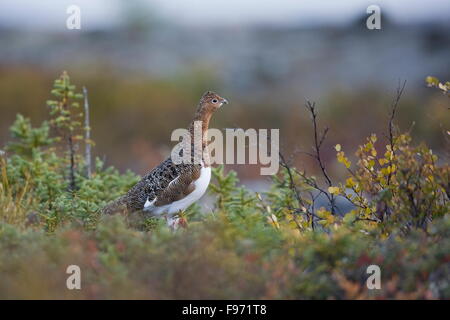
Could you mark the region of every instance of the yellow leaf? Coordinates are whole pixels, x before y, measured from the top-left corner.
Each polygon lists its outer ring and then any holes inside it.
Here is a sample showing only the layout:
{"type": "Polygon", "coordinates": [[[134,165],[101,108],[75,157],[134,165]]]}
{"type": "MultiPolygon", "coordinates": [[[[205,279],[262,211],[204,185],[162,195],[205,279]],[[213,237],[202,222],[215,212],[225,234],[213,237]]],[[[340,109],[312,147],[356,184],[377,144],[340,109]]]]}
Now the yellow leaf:
{"type": "Polygon", "coordinates": [[[341,145],[340,144],[336,144],[335,149],[337,152],[341,151],[341,145]]]}
{"type": "Polygon", "coordinates": [[[426,78],[426,82],[430,85],[438,85],[439,81],[436,77],[428,76],[426,78]]]}
{"type": "Polygon", "coordinates": [[[349,159],[345,159],[344,165],[345,163],[346,168],[349,168],[351,166],[351,162],[349,161],[347,160],[349,159]]]}
{"type": "Polygon", "coordinates": [[[328,188],[328,192],[335,195],[339,195],[340,191],[339,187],[332,187],[332,186],[328,188]]]}
{"type": "Polygon", "coordinates": [[[355,182],[354,182],[352,177],[349,177],[346,181],[346,187],[351,188],[355,185],[355,182]]]}
{"type": "Polygon", "coordinates": [[[377,155],[377,153],[375,149],[372,149],[371,151],[371,155],[374,157],[378,156],[377,155]]]}

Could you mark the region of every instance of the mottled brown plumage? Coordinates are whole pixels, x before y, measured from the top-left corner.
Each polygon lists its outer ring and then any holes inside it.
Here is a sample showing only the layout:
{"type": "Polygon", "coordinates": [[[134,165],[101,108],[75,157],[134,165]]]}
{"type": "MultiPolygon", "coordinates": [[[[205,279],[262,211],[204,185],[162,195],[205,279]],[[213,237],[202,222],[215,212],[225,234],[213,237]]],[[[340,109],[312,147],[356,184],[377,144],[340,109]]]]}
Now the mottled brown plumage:
{"type": "MultiPolygon", "coordinates": [[[[196,190],[196,181],[199,181],[202,170],[205,166],[209,166],[209,160],[204,159],[202,152],[203,164],[196,164],[192,161],[188,163],[175,164],[170,157],[152,170],[145,176],[123,196],[107,205],[101,212],[105,214],[110,214],[121,211],[132,212],[143,210],[145,205],[151,203],[151,206],[147,206],[146,210],[152,213],[184,199],[196,190]]],[[[192,139],[194,134],[194,121],[201,121],[202,125],[202,148],[207,148],[207,139],[206,134],[212,114],[223,104],[228,102],[227,100],[208,90],[201,98],[195,115],[189,129],[192,139]]],[[[194,153],[192,151],[191,156],[191,160],[193,160],[194,153]]]]}

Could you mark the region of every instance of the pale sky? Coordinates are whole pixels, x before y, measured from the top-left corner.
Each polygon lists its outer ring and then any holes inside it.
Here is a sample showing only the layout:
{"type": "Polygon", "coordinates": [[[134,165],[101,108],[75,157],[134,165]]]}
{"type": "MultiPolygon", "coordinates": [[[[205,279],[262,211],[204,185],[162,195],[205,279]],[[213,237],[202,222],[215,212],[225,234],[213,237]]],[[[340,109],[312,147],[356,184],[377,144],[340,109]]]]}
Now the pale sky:
{"type": "Polygon", "coordinates": [[[0,24],[10,25],[27,28],[53,28],[63,26],[67,16],[66,9],[69,5],[75,4],[81,8],[83,26],[88,29],[113,25],[118,21],[120,3],[143,3],[151,7],[165,19],[179,24],[210,25],[263,24],[267,23],[276,24],[294,24],[304,25],[328,23],[344,23],[350,21],[356,17],[364,15],[367,7],[372,4],[378,4],[381,8],[382,14],[386,13],[395,20],[402,23],[427,21],[435,19],[439,20],[450,21],[450,0],[381,0],[377,1],[355,0],[209,0],[61,0],[0,0],[0,24]]]}

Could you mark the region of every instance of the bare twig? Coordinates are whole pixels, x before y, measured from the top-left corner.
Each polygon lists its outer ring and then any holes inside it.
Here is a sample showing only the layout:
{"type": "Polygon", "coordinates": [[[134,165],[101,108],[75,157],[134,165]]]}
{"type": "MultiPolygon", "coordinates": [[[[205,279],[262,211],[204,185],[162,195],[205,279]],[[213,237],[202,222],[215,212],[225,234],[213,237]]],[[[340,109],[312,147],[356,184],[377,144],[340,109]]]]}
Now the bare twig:
{"type": "Polygon", "coordinates": [[[70,134],[68,138],[69,151],[70,163],[70,181],[69,190],[71,191],[75,191],[76,187],[75,176],[75,146],[74,144],[72,135],[70,134]]]}
{"type": "MultiPolygon", "coordinates": [[[[314,146],[313,148],[315,153],[311,156],[316,160],[327,183],[330,188],[332,185],[332,180],[328,174],[321,155],[321,148],[329,130],[327,126],[319,136],[319,132],[317,118],[317,114],[315,106],[315,102],[306,101],[305,106],[310,113],[312,118],[314,134],[314,146]]],[[[329,194],[315,187],[320,191],[324,192],[327,196],[329,200],[332,214],[335,214],[335,198],[333,194],[329,194]]]]}
{"type": "Polygon", "coordinates": [[[389,139],[389,143],[390,143],[393,150],[395,142],[394,124],[394,120],[398,106],[398,104],[404,91],[407,82],[406,80],[401,84],[399,79],[398,87],[397,85],[396,95],[391,105],[391,111],[388,126],[389,139]]]}
{"type": "MultiPolygon", "coordinates": [[[[68,130],[67,137],[68,149],[70,165],[69,168],[69,191],[73,192],[76,188],[75,173],[75,151],[76,153],[73,132],[70,130],[68,130]]],[[[63,109],[68,111],[69,107],[68,100],[69,102],[68,94],[69,90],[67,86],[66,86],[64,90],[64,95],[62,103],[62,107],[63,109]]],[[[70,112],[69,111],[70,122],[72,117],[72,113],[70,112]]]]}
{"type": "Polygon", "coordinates": [[[304,202],[300,195],[300,193],[297,187],[293,178],[292,171],[292,170],[286,161],[282,153],[280,152],[279,151],[280,165],[286,169],[288,174],[290,186],[291,190],[294,191],[296,198],[300,205],[304,206],[304,202]]]}
{"type": "MultiPolygon", "coordinates": [[[[285,159],[285,158],[281,152],[279,150],[279,156],[280,160],[279,162],[282,167],[285,168],[288,174],[289,180],[290,188],[293,192],[300,206],[306,208],[305,202],[304,201],[301,196],[296,184],[294,180],[292,172],[293,170],[290,166],[285,159]]],[[[313,219],[314,215],[313,211],[309,210],[307,210],[306,214],[313,230],[315,229],[314,225],[314,221],[313,219]]],[[[295,211],[299,211],[301,210],[297,210],[295,211]]]]}
{"type": "MultiPolygon", "coordinates": [[[[303,212],[306,210],[307,217],[314,231],[314,218],[320,220],[320,218],[314,213],[316,200],[319,195],[324,194],[329,202],[332,215],[336,213],[335,196],[331,194],[318,185],[315,179],[309,178],[305,174],[290,166],[281,152],[279,152],[280,166],[286,169],[288,176],[290,189],[292,190],[299,204],[304,209],[293,209],[297,212],[303,212]],[[312,204],[307,206],[306,203],[302,198],[294,179],[293,173],[294,173],[300,176],[306,184],[318,191],[318,195],[315,195],[311,192],[309,192],[312,204]]],[[[315,107],[315,103],[307,101],[306,106],[312,117],[314,138],[314,144],[312,153],[296,150],[295,153],[301,153],[311,157],[317,162],[328,186],[332,187],[332,181],[326,169],[326,167],[322,158],[321,149],[329,131],[328,126],[319,134],[319,130],[317,118],[317,113],[315,107]]]]}
{"type": "MultiPolygon", "coordinates": [[[[388,125],[389,143],[391,147],[392,154],[392,158],[396,157],[395,156],[395,143],[394,122],[395,117],[399,102],[401,98],[405,88],[407,82],[405,79],[402,84],[399,79],[399,82],[396,91],[396,95],[391,105],[391,111],[388,125]]],[[[392,176],[392,172],[390,172],[387,178],[387,185],[390,185],[390,183],[392,176]]],[[[392,160],[389,160],[389,165],[392,166],[392,160]]]]}
{"type": "Polygon", "coordinates": [[[90,114],[88,98],[88,92],[86,87],[83,87],[84,104],[85,118],[85,154],[86,172],[87,178],[90,179],[92,174],[92,167],[91,146],[91,138],[90,131],[91,133],[90,122],[90,118],[89,114],[90,114]]]}

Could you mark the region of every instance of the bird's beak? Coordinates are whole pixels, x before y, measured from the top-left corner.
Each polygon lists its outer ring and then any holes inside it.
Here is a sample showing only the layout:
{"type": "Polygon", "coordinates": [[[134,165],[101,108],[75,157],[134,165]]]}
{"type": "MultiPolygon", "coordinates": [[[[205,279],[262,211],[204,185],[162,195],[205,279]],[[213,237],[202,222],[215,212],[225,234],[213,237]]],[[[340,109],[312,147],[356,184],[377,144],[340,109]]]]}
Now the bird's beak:
{"type": "Polygon", "coordinates": [[[229,103],[227,99],[222,99],[222,104],[228,104],[229,103]]]}

